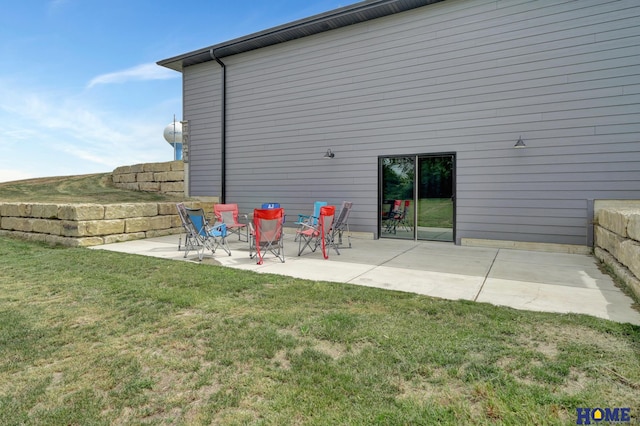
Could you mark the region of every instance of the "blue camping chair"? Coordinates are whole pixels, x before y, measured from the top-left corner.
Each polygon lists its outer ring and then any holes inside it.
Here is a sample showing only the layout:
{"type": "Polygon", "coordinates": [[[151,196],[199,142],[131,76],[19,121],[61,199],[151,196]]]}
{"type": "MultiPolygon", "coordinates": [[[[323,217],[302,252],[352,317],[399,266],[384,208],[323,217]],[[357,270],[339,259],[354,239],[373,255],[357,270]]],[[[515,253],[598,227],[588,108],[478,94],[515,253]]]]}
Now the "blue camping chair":
{"type": "MultiPolygon", "coordinates": [[[[294,223],[298,226],[298,230],[302,230],[306,226],[316,227],[320,216],[320,209],[328,204],[327,202],[323,201],[315,201],[312,215],[306,215],[298,214],[298,220],[294,223]]],[[[298,240],[300,234],[297,232],[294,241],[298,240]]]]}
{"type": "MultiPolygon", "coordinates": [[[[261,207],[261,209],[265,210],[278,209],[280,208],[280,203],[263,203],[261,207]]],[[[286,214],[285,216],[284,214],[282,223],[284,224],[286,221],[286,214]]]]}
{"type": "Polygon", "coordinates": [[[190,233],[192,242],[191,247],[185,246],[185,258],[190,250],[197,250],[200,262],[203,258],[205,249],[209,249],[214,254],[217,248],[222,248],[230,256],[231,252],[226,240],[227,234],[227,226],[223,223],[211,226],[205,217],[203,209],[195,209],[185,208],[188,220],[187,225],[190,229],[190,233]]]}
{"type": "Polygon", "coordinates": [[[329,259],[329,247],[333,248],[339,256],[340,253],[337,246],[331,236],[331,232],[334,221],[335,213],[335,206],[322,206],[320,210],[319,218],[315,226],[304,224],[296,231],[299,237],[299,248],[298,257],[302,254],[306,248],[310,248],[311,252],[315,252],[317,248],[321,246],[324,259],[329,259]]]}

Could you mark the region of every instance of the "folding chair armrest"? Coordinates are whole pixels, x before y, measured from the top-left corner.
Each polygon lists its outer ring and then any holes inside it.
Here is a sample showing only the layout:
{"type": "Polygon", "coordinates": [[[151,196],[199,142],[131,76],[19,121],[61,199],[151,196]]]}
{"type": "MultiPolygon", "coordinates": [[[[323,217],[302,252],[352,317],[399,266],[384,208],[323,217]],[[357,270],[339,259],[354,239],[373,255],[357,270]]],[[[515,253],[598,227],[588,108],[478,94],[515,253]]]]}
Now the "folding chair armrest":
{"type": "Polygon", "coordinates": [[[294,223],[297,224],[308,223],[312,222],[312,218],[315,221],[319,220],[319,217],[311,215],[306,215],[298,214],[298,220],[294,223]]]}
{"type": "Polygon", "coordinates": [[[299,225],[304,223],[308,223],[311,217],[312,216],[308,215],[298,214],[298,218],[296,222],[294,223],[299,225]]]}
{"type": "Polygon", "coordinates": [[[318,226],[311,225],[310,223],[300,223],[300,228],[301,230],[310,229],[314,229],[312,230],[317,231],[319,230],[318,226]]]}

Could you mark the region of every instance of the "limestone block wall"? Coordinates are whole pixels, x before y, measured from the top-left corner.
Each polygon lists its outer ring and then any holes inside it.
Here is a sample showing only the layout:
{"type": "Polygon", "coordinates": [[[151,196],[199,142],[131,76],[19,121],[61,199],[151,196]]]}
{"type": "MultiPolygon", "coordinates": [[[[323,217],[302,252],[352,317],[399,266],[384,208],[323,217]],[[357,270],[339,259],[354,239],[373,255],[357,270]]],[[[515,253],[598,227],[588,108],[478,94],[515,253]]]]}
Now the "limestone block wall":
{"type": "Polygon", "coordinates": [[[604,208],[597,211],[595,217],[595,226],[594,230],[595,238],[594,254],[613,269],[617,276],[623,280],[636,296],[640,300],[640,207],[617,207],[613,208],[604,208]]]}
{"type": "Polygon", "coordinates": [[[151,192],[159,192],[172,195],[183,196],[185,191],[184,178],[184,162],[180,160],[176,161],[157,163],[148,163],[117,167],[112,173],[113,185],[119,188],[131,190],[151,192]]]}
{"type": "MultiPolygon", "coordinates": [[[[182,227],[175,203],[156,203],[98,204],[60,204],[38,203],[0,203],[0,235],[11,235],[26,239],[70,246],[88,246],[181,233],[182,227]]],[[[203,208],[208,215],[212,215],[214,202],[194,201],[185,203],[186,207],[203,208]]]]}

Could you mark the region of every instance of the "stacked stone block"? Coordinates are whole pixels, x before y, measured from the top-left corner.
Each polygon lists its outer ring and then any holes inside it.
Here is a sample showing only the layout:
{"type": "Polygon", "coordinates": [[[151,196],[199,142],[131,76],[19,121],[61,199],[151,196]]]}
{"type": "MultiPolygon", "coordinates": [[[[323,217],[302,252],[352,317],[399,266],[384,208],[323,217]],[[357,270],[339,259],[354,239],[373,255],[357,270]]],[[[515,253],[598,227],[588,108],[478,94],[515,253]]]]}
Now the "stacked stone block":
{"type": "MultiPolygon", "coordinates": [[[[25,239],[69,246],[87,246],[182,233],[182,227],[175,203],[135,203],[102,205],[98,204],[56,204],[34,203],[0,203],[0,234],[17,236],[25,239]]],[[[212,215],[214,202],[194,201],[185,203],[186,207],[203,208],[208,215],[212,215]]]]}
{"type": "Polygon", "coordinates": [[[184,162],[179,160],[170,162],[137,164],[135,165],[118,167],[112,173],[112,177],[114,186],[124,189],[149,192],[158,192],[171,195],[184,196],[184,162]]]}
{"type": "Polygon", "coordinates": [[[595,230],[595,247],[594,252],[596,256],[612,268],[615,272],[635,294],[640,300],[640,208],[606,208],[597,212],[595,230]]]}

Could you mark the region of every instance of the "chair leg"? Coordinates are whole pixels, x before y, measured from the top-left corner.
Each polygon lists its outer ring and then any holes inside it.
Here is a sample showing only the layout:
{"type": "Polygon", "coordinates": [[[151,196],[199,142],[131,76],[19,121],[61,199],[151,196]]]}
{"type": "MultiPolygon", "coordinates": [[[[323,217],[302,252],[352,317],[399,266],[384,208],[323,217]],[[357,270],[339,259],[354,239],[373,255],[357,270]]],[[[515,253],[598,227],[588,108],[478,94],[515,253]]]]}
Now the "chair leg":
{"type": "Polygon", "coordinates": [[[284,244],[283,236],[281,236],[279,242],[279,251],[281,254],[281,262],[284,263],[285,263],[285,259],[284,244]]]}
{"type": "Polygon", "coordinates": [[[307,247],[313,252],[315,252],[318,246],[319,241],[318,241],[316,237],[312,235],[308,236],[307,236],[303,234],[298,234],[300,238],[299,237],[298,243],[299,241],[299,249],[298,256],[300,256],[307,247]],[[314,243],[313,247],[311,246],[312,242],[314,243]]]}
{"type": "Polygon", "coordinates": [[[335,235],[332,233],[328,233],[325,238],[325,242],[327,247],[332,247],[337,254],[340,255],[339,249],[338,248],[338,244],[336,244],[335,239],[335,235]]]}
{"type": "Polygon", "coordinates": [[[225,237],[221,237],[221,239],[217,246],[221,247],[230,257],[231,255],[231,251],[227,241],[227,238],[225,237]]]}

